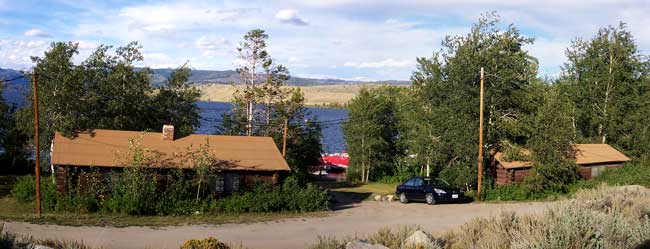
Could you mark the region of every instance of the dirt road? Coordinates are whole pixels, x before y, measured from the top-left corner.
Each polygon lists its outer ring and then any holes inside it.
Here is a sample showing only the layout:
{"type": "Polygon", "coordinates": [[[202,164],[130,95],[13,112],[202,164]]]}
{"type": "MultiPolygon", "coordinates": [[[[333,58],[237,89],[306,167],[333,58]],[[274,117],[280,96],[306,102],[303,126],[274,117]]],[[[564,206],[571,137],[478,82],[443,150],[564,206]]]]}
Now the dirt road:
{"type": "Polygon", "coordinates": [[[328,236],[339,236],[374,233],[380,228],[411,224],[419,225],[426,231],[434,233],[454,228],[474,218],[496,215],[505,210],[514,211],[520,214],[526,213],[539,212],[545,209],[548,203],[479,204],[443,204],[432,206],[420,203],[401,204],[397,202],[383,202],[365,201],[344,207],[325,217],[298,219],[290,219],[250,224],[194,225],[156,228],[140,227],[115,228],[109,227],[72,227],[52,225],[39,225],[17,222],[6,222],[4,231],[24,235],[28,235],[38,238],[51,238],[80,241],[91,246],[126,249],[135,248],[179,248],[180,244],[189,239],[199,239],[212,236],[224,241],[233,242],[241,242],[248,248],[305,248],[316,242],[319,235],[328,236]]]}

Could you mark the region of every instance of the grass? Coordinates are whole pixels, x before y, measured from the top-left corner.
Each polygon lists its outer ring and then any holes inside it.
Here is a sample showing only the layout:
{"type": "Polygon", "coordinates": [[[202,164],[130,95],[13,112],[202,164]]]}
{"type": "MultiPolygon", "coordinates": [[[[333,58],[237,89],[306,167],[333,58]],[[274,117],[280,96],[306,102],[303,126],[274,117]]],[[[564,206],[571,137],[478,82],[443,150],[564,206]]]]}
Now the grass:
{"type": "Polygon", "coordinates": [[[8,197],[0,198],[0,220],[6,220],[17,221],[41,224],[52,224],[74,226],[108,226],[115,227],[138,226],[149,226],[153,227],[200,224],[252,223],[289,218],[306,217],[322,217],[327,215],[327,212],[293,213],[260,213],[226,214],[212,215],[202,214],[178,216],[140,216],[117,214],[95,213],[82,214],[76,213],[52,213],[44,212],[41,218],[36,218],[34,212],[34,205],[17,202],[14,198],[8,197]]]}
{"type": "MultiPolygon", "coordinates": [[[[382,84],[373,84],[338,85],[299,86],[305,97],[305,104],[309,106],[342,106],[354,98],[362,87],[375,88],[382,86],[382,84]]],[[[242,89],[242,87],[225,84],[207,84],[198,86],[202,94],[200,98],[203,101],[212,101],[227,102],[231,101],[233,92],[238,89],[242,89]]]]}
{"type": "Polygon", "coordinates": [[[360,184],[353,184],[342,182],[341,183],[337,183],[323,186],[333,191],[346,193],[367,194],[377,194],[381,195],[394,194],[397,184],[376,183],[360,184]]]}

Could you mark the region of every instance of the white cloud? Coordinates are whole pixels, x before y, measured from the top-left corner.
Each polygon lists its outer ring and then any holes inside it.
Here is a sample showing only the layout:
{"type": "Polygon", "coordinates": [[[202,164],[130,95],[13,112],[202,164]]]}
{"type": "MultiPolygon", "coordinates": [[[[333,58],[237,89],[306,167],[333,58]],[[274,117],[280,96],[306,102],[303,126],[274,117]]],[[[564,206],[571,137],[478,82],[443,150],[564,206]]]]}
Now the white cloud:
{"type": "Polygon", "coordinates": [[[96,41],[80,40],[81,41],[77,41],[79,50],[93,50],[100,46],[102,44],[96,41]]]}
{"type": "Polygon", "coordinates": [[[556,75],[560,65],[561,65],[566,61],[565,52],[566,48],[568,48],[571,42],[562,40],[537,39],[534,44],[528,45],[524,48],[531,55],[538,59],[541,65],[540,64],[539,72],[540,76],[551,76],[556,75]]]}
{"type": "Polygon", "coordinates": [[[302,26],[308,25],[308,22],[301,18],[297,16],[297,11],[292,9],[282,9],[276,13],[275,18],[283,22],[295,25],[302,26]]]}
{"type": "Polygon", "coordinates": [[[0,40],[0,58],[4,58],[0,62],[0,67],[18,69],[26,69],[31,68],[33,64],[29,56],[42,56],[43,51],[48,48],[48,43],[44,41],[5,40],[0,40]]]}
{"type": "Polygon", "coordinates": [[[159,52],[143,52],[144,62],[143,64],[141,61],[139,66],[145,66],[153,68],[174,68],[178,67],[184,63],[185,61],[180,58],[173,58],[165,53],[159,52]]]}
{"type": "Polygon", "coordinates": [[[51,37],[51,34],[48,33],[39,29],[31,29],[24,32],[24,35],[30,37],[43,37],[43,38],[47,37],[51,37]]]}
{"type": "Polygon", "coordinates": [[[405,22],[395,18],[390,18],[385,21],[385,24],[391,27],[396,28],[411,28],[418,24],[419,23],[413,22],[405,22]]]}
{"type": "Polygon", "coordinates": [[[366,62],[346,62],[345,61],[344,66],[348,67],[363,68],[406,68],[410,67],[414,65],[414,60],[397,60],[390,58],[391,59],[380,60],[382,61],[366,62]]]}
{"type": "MultiPolygon", "coordinates": [[[[599,0],[595,3],[582,1],[549,0],[544,2],[505,0],[442,0],[438,1],[418,0],[397,3],[389,0],[346,0],[312,1],[285,0],[281,2],[233,1],[170,0],[163,2],[149,1],[118,7],[114,4],[92,3],[78,3],[84,8],[91,6],[92,10],[64,13],[74,21],[65,22],[62,28],[48,22],[47,30],[39,20],[25,19],[31,27],[39,27],[64,40],[96,41],[119,46],[135,40],[140,42],[145,50],[152,51],[144,60],[155,65],[180,64],[187,59],[191,60],[191,66],[203,69],[232,69],[237,55],[233,48],[246,32],[254,28],[264,29],[269,34],[268,51],[272,57],[286,64],[294,75],[315,74],[331,75],[340,78],[353,78],[361,75],[378,79],[407,79],[415,68],[415,57],[430,55],[441,48],[440,43],[445,35],[461,35],[466,33],[483,12],[497,10],[505,25],[512,23],[526,36],[536,38],[535,44],[524,47],[540,61],[540,74],[554,74],[565,59],[564,51],[574,37],[592,38],[600,27],[617,24],[619,20],[628,23],[640,50],[646,54],[650,51],[650,29],[645,28],[650,21],[648,0],[626,0],[622,2],[605,0],[599,0]],[[295,25],[302,25],[298,34],[295,25]]],[[[16,52],[8,54],[5,43],[0,52],[30,61],[16,52]]],[[[65,0],[68,4],[77,6],[77,2],[65,0]]],[[[19,46],[29,47],[29,40],[19,46]]],[[[0,0],[0,6],[11,1],[0,0]]],[[[41,50],[30,55],[42,55],[41,50]]]]}
{"type": "Polygon", "coordinates": [[[230,41],[222,37],[210,36],[203,36],[196,40],[196,47],[202,51],[202,56],[213,56],[226,54],[230,52],[231,54],[234,50],[230,41]]]}

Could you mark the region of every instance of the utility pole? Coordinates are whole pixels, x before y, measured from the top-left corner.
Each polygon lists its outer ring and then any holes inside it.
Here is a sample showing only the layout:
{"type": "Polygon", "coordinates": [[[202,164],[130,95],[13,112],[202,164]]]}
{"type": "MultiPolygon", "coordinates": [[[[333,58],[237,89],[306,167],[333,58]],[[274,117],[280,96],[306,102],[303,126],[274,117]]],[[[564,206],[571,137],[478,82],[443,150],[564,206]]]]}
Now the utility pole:
{"type": "Polygon", "coordinates": [[[283,131],[283,139],[282,154],[284,158],[286,155],[286,143],[288,128],[288,118],[285,118],[284,126],[283,131]]]}
{"type": "Polygon", "coordinates": [[[480,202],[481,200],[482,177],[483,175],[483,124],[484,102],[484,69],[485,68],[481,67],[480,72],[480,111],[479,132],[479,136],[478,155],[477,159],[478,163],[478,178],[477,197],[480,202]]]}
{"type": "Polygon", "coordinates": [[[34,129],[35,135],[34,139],[35,149],[35,172],[36,208],[36,214],[40,219],[41,213],[41,206],[40,183],[40,162],[39,133],[39,123],[38,100],[38,88],[36,71],[34,70],[32,75],[33,89],[33,94],[34,102],[33,100],[34,118],[34,129]]]}

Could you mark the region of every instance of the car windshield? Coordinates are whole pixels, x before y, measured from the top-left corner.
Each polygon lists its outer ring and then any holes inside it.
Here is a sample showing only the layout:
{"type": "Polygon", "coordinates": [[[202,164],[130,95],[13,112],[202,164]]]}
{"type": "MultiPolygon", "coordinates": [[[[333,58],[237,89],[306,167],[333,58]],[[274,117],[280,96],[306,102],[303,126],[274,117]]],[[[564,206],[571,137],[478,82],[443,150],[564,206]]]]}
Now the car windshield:
{"type": "Polygon", "coordinates": [[[437,178],[434,179],[430,178],[425,178],[423,179],[425,184],[428,185],[446,186],[450,186],[450,184],[443,179],[437,178]]]}

